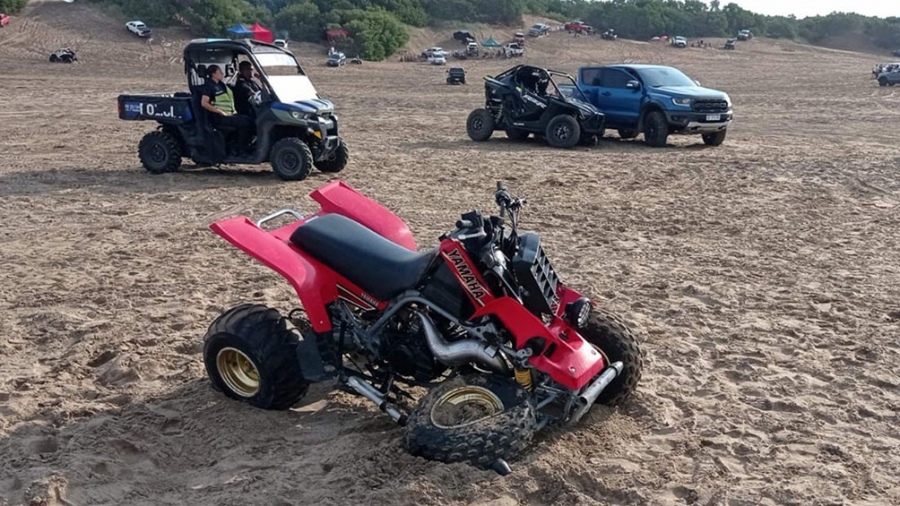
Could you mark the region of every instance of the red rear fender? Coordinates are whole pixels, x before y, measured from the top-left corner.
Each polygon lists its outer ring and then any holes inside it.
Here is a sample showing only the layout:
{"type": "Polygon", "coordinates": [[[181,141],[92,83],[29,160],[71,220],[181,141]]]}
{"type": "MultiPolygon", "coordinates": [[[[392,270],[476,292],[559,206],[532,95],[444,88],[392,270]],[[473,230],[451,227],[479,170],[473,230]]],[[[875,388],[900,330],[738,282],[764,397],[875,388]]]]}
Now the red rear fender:
{"type": "Polygon", "coordinates": [[[342,181],[334,181],[317,189],[310,194],[311,198],[320,204],[323,213],[334,213],[343,215],[360,223],[386,238],[413,251],[417,250],[416,243],[409,228],[401,219],[386,208],[375,201],[363,195],[342,181]]]}
{"type": "MultiPolygon", "coordinates": [[[[318,332],[325,332],[332,328],[325,305],[337,298],[336,284],[326,279],[328,273],[320,273],[316,267],[283,239],[279,239],[274,234],[261,229],[247,217],[236,217],[213,223],[210,227],[215,233],[286,278],[294,288],[308,316],[313,329],[318,332]]],[[[280,237],[289,237],[291,232],[303,222],[298,221],[275,231],[280,237]]]]}

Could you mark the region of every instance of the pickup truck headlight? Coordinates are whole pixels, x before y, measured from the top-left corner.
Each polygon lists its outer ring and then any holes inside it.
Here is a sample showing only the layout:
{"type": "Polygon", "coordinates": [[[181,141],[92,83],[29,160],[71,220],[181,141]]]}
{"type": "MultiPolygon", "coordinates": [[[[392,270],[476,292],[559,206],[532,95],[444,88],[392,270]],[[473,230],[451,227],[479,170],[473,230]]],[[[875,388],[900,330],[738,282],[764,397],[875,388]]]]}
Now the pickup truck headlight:
{"type": "Polygon", "coordinates": [[[692,98],[673,98],[672,100],[675,105],[678,106],[689,106],[692,104],[693,100],[692,98]]]}

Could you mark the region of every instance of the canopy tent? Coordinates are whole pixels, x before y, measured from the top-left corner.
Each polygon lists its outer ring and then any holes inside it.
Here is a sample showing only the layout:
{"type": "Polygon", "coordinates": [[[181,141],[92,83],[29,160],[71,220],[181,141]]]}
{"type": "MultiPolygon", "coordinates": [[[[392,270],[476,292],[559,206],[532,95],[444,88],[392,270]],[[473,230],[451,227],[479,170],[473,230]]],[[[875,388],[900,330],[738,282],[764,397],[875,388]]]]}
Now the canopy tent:
{"type": "Polygon", "coordinates": [[[227,29],[228,32],[236,36],[241,37],[250,37],[254,35],[253,31],[249,28],[242,24],[238,24],[234,26],[227,29]]]}
{"type": "Polygon", "coordinates": [[[250,29],[252,32],[252,38],[260,41],[265,42],[272,43],[274,39],[273,35],[271,31],[265,28],[257,22],[250,29]]]}
{"type": "Polygon", "coordinates": [[[486,40],[481,43],[483,47],[499,47],[502,45],[494,39],[493,36],[491,36],[486,40]]]}

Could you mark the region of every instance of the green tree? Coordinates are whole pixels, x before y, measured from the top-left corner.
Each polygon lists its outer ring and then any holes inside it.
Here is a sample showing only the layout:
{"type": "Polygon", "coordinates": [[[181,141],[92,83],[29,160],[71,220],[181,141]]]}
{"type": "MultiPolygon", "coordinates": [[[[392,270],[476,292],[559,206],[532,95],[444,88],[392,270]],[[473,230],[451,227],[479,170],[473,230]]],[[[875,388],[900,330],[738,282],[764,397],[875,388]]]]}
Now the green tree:
{"type": "Polygon", "coordinates": [[[324,35],[324,27],[322,24],[321,12],[315,3],[305,1],[292,4],[279,11],[275,18],[276,27],[280,30],[285,30],[289,33],[289,37],[296,40],[302,40],[312,42],[317,42],[322,40],[324,35]]]}
{"type": "Polygon", "coordinates": [[[397,50],[408,42],[409,36],[403,24],[392,14],[382,9],[352,10],[347,13],[348,21],[344,24],[362,57],[369,60],[382,60],[394,54],[397,50]]]}
{"type": "Polygon", "coordinates": [[[0,12],[12,14],[17,13],[26,5],[28,0],[0,0],[0,12]]]}

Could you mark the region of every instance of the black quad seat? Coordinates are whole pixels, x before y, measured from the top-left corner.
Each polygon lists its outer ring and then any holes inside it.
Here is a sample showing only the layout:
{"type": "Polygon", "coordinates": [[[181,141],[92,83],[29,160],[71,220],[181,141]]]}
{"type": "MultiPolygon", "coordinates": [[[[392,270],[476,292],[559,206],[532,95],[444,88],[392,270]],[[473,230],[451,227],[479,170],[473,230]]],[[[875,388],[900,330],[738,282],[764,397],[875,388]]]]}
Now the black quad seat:
{"type": "Polygon", "coordinates": [[[380,300],[388,300],[415,286],[437,255],[437,250],[422,252],[412,251],[387,239],[361,224],[344,216],[336,214],[327,214],[312,219],[295,230],[289,239],[293,244],[380,300]]]}

